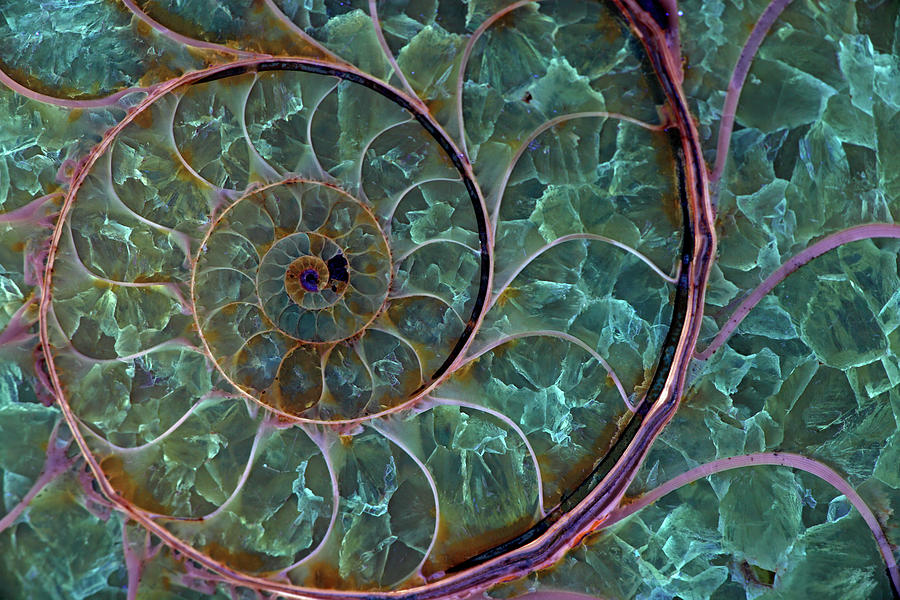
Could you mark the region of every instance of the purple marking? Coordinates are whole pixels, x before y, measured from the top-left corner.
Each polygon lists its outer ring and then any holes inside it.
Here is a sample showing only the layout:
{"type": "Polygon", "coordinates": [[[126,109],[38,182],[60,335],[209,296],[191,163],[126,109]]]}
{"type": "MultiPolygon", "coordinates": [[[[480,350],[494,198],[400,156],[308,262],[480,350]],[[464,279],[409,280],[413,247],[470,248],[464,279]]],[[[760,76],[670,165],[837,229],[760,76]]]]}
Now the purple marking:
{"type": "Polygon", "coordinates": [[[319,275],[316,269],[309,268],[302,272],[299,277],[302,287],[309,292],[318,292],[319,275]]]}

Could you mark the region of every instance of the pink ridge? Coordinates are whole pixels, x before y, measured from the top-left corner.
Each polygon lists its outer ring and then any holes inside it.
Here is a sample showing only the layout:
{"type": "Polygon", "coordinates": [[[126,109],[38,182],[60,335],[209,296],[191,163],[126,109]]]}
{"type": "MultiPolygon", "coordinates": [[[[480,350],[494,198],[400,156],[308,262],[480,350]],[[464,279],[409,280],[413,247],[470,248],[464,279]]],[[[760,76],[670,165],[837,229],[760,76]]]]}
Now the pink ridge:
{"type": "Polygon", "coordinates": [[[583,118],[593,118],[614,119],[630,123],[651,131],[661,131],[665,129],[665,124],[650,124],[630,116],[614,112],[598,111],[587,111],[562,115],[549,120],[539,126],[522,141],[506,168],[498,186],[493,207],[492,220],[493,225],[492,232],[495,236],[499,225],[501,204],[506,190],[507,185],[518,162],[530,145],[539,135],[561,123],[583,118]]]}
{"type": "Polygon", "coordinates": [[[58,434],[63,420],[59,420],[54,427],[47,443],[46,460],[43,470],[32,486],[19,502],[0,520],[0,531],[3,531],[13,525],[24,512],[30,503],[43,489],[47,485],[68,469],[78,458],[68,458],[67,453],[70,443],[61,447],[57,445],[58,434]]]}
{"type": "Polygon", "coordinates": [[[6,326],[0,333],[0,347],[8,345],[15,345],[31,339],[37,336],[37,333],[31,333],[30,330],[36,320],[29,317],[28,313],[32,306],[36,304],[37,299],[33,296],[23,303],[13,314],[6,326]]]}
{"type": "Polygon", "coordinates": [[[146,13],[132,0],[121,0],[129,10],[139,19],[163,36],[181,44],[193,47],[215,51],[243,57],[262,56],[255,52],[234,49],[224,45],[198,40],[178,33],[166,27],[152,18],[146,13]]]}
{"type": "Polygon", "coordinates": [[[37,198],[31,201],[27,204],[18,208],[6,212],[0,213],[0,223],[5,223],[28,222],[38,223],[46,216],[43,209],[51,199],[62,199],[64,195],[62,192],[55,192],[37,198]]]}
{"type": "Polygon", "coordinates": [[[761,15],[749,36],[739,56],[731,77],[722,111],[717,144],[716,162],[709,180],[711,188],[715,188],[720,180],[728,153],[737,107],[744,82],[749,71],[750,65],[767,33],[783,11],[793,0],[772,0],[761,15]]]}
{"type": "Polygon", "coordinates": [[[661,497],[683,486],[713,474],[747,466],[762,465],[784,466],[799,469],[821,478],[839,490],[857,509],[872,532],[887,565],[889,575],[896,589],[900,589],[900,572],[891,547],[876,517],[852,486],[838,473],[822,463],[798,454],[775,452],[767,452],[720,459],[701,465],[681,474],[643,495],[636,501],[611,512],[607,526],[627,517],[659,499],[661,497]]]}
{"type": "Polygon", "coordinates": [[[128,88],[105,97],[86,100],[74,100],[50,96],[30,89],[14,80],[0,69],[0,82],[21,96],[44,103],[71,109],[82,109],[112,106],[118,103],[123,96],[133,93],[147,91],[151,88],[139,87],[128,88]]]}
{"type": "Polygon", "coordinates": [[[372,20],[374,29],[376,36],[386,58],[389,62],[395,74],[409,95],[414,98],[418,98],[417,94],[410,84],[407,78],[399,66],[386,40],[378,14],[376,0],[369,0],[368,2],[370,17],[372,20]]]}
{"type": "Polygon", "coordinates": [[[843,244],[870,238],[900,238],[900,225],[888,224],[867,224],[848,228],[830,235],[818,241],[791,258],[759,284],[740,304],[707,348],[701,352],[695,353],[695,359],[706,360],[724,343],[756,304],[777,285],[789,275],[808,262],[843,244]]]}

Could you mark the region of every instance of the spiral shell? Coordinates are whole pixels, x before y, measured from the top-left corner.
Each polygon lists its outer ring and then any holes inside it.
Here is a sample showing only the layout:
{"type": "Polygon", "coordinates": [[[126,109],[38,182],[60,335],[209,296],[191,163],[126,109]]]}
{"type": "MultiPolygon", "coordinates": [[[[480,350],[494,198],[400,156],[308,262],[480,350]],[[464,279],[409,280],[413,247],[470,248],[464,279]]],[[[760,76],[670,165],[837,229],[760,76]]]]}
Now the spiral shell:
{"type": "MultiPolygon", "coordinates": [[[[674,162],[659,126],[610,117],[601,82],[591,85],[574,67],[586,68],[579,49],[560,39],[564,57],[551,61],[535,84],[499,72],[503,54],[488,53],[485,44],[526,38],[546,25],[543,15],[528,8],[513,34],[501,28],[467,50],[472,56],[461,95],[492,95],[498,108],[490,129],[478,125],[475,113],[456,123],[468,145],[441,123],[447,115],[359,68],[317,59],[254,57],[186,74],[154,88],[103,139],[74,174],[51,249],[48,367],[102,490],[169,545],[220,571],[250,577],[257,585],[286,580],[289,590],[381,590],[417,586],[535,526],[578,487],[618,436],[656,362],[673,278],[655,263],[676,256],[681,222],[660,211],[659,194],[674,194],[672,174],[658,167],[674,162]],[[609,151],[632,163],[630,172],[614,165],[609,151]],[[546,92],[559,86],[568,92],[556,98],[546,92]]],[[[651,87],[636,70],[634,94],[650,95],[651,87]]],[[[607,43],[621,47],[623,40],[606,32],[607,43]]]]}

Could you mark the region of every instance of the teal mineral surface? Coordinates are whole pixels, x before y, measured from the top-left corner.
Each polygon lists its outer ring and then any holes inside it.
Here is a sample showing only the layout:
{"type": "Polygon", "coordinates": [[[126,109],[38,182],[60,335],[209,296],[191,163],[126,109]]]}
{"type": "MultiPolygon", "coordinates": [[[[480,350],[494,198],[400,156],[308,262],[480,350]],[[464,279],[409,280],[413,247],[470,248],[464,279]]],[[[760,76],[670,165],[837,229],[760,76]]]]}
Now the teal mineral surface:
{"type": "Polygon", "coordinates": [[[485,593],[492,597],[672,600],[889,599],[897,595],[900,532],[900,216],[900,2],[893,0],[524,1],[488,0],[16,0],[0,8],[0,599],[89,599],[248,598],[322,590],[376,594],[439,586],[456,567],[513,551],[562,517],[609,470],[652,401],[654,373],[665,369],[679,291],[692,288],[681,254],[698,233],[683,210],[685,158],[673,106],[654,51],[624,15],[636,7],[654,28],[666,26],[714,202],[718,250],[710,270],[696,354],[684,368],[680,404],[602,521],[565,532],[574,548],[513,577],[497,577],[485,593]],[[751,61],[723,148],[719,138],[735,65],[761,16],[781,9],[751,61]],[[628,507],[692,468],[699,474],[632,514],[628,507]],[[770,464],[723,470],[726,458],[768,455],[770,464]]]}

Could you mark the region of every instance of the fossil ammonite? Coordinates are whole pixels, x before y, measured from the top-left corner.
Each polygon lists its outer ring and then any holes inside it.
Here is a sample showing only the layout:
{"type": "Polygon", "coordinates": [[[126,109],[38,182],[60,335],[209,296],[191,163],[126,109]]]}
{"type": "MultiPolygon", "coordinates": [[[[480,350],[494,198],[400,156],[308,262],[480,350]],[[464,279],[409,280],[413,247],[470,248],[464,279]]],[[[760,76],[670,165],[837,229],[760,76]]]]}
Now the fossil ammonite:
{"type": "MultiPolygon", "coordinates": [[[[613,239],[649,235],[664,254],[678,234],[646,231],[617,215],[614,205],[641,177],[597,170],[596,141],[606,135],[622,136],[622,153],[654,141],[654,125],[621,125],[596,110],[533,137],[494,179],[505,201],[489,207],[466,155],[427,110],[387,84],[351,69],[303,59],[253,60],[187,75],[153,91],[96,147],[72,182],[52,256],[52,369],[104,486],[181,550],[251,577],[286,577],[299,588],[384,589],[420,584],[534,526],[589,473],[598,447],[614,442],[629,398],[610,364],[636,386],[655,361],[649,324],[666,319],[667,281],[647,258],[613,239]],[[608,294],[617,285],[639,294],[624,314],[608,294]],[[627,282],[608,277],[603,266],[633,262],[627,282]],[[583,182],[557,169],[571,159],[584,160],[583,182]],[[576,221],[560,226],[545,217],[556,210],[571,211],[576,221]],[[607,182],[606,200],[596,200],[598,176],[607,182]]],[[[590,91],[581,102],[599,105],[602,94],[590,91]]],[[[651,176],[665,185],[671,173],[651,176]]]]}
{"type": "Polygon", "coordinates": [[[0,7],[0,485],[0,598],[278,597],[341,600],[458,600],[485,592],[499,598],[562,588],[613,598],[897,597],[896,506],[900,502],[898,201],[898,2],[756,0],[695,2],[669,0],[16,0],[0,7]]]}
{"type": "Polygon", "coordinates": [[[607,8],[587,3],[552,43],[542,37],[548,17],[528,4],[495,14],[474,37],[453,42],[455,67],[428,85],[457,87],[458,107],[418,99],[399,83],[338,61],[256,55],[186,73],[148,89],[73,171],[48,261],[45,348],[53,383],[102,491],[153,534],[192,560],[261,589],[296,595],[423,589],[539,536],[591,488],[590,474],[618,441],[653,375],[669,319],[684,216],[679,212],[673,137],[662,130],[650,101],[658,88],[624,22],[615,22],[607,8]],[[526,41],[555,57],[521,72],[504,70],[506,50],[526,41]],[[591,42],[628,58],[608,64],[574,42],[585,24],[598,22],[591,42]],[[640,99],[648,110],[628,110],[640,99]]]}

